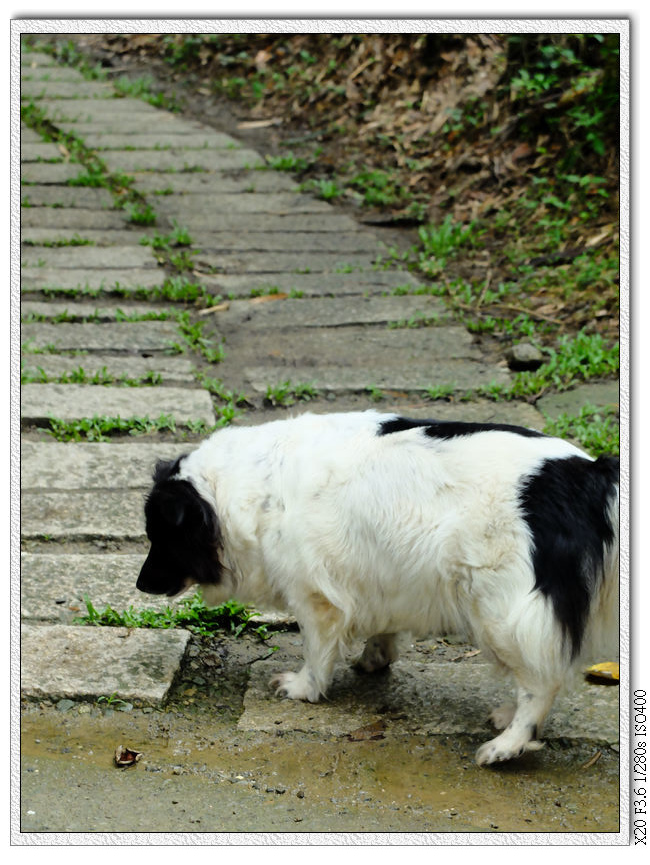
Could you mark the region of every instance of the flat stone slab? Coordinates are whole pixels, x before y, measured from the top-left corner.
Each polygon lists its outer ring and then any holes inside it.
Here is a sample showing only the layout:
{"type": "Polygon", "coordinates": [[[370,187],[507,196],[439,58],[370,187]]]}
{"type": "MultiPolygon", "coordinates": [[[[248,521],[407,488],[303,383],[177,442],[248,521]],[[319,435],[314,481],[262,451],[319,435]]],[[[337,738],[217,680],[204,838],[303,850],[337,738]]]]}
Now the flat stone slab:
{"type": "Polygon", "coordinates": [[[24,625],[21,634],[21,692],[25,697],[34,698],[90,700],[112,696],[142,705],[160,706],[164,703],[184,655],[190,636],[189,632],[181,630],[164,630],[24,625]]]}
{"type": "MultiPolygon", "coordinates": [[[[287,173],[243,169],[233,173],[204,171],[198,172],[157,172],[153,170],[131,173],[135,189],[147,195],[153,195],[157,212],[164,208],[166,213],[173,213],[176,203],[183,203],[183,214],[188,223],[193,220],[197,223],[196,227],[201,227],[200,219],[210,219],[211,213],[205,202],[206,197],[210,195],[299,193],[299,185],[287,173]],[[202,193],[204,201],[200,203],[200,210],[193,214],[188,207],[191,203],[188,196],[202,193]],[[163,204],[163,199],[170,198],[177,200],[163,204]]],[[[234,214],[214,210],[212,214],[228,217],[234,214]]],[[[234,223],[230,223],[233,228],[238,226],[234,223]]],[[[209,227],[204,222],[203,227],[209,227]]]]}
{"type": "Polygon", "coordinates": [[[540,399],[537,404],[542,412],[554,419],[563,414],[578,415],[583,408],[588,405],[599,407],[618,407],[620,397],[620,385],[619,380],[581,384],[568,391],[549,395],[540,399]]]}
{"type": "Polygon", "coordinates": [[[300,213],[318,213],[333,212],[330,204],[307,195],[295,194],[290,192],[270,194],[261,191],[216,194],[208,193],[200,195],[196,194],[189,196],[160,196],[156,201],[156,211],[174,217],[181,224],[198,213],[209,213],[214,211],[222,213],[243,214],[254,213],[265,214],[271,217],[275,215],[288,215],[300,213]]]}
{"type": "Polygon", "coordinates": [[[140,228],[131,227],[124,223],[121,229],[105,228],[70,228],[64,225],[57,227],[26,227],[21,231],[22,248],[24,252],[32,247],[43,247],[49,249],[51,244],[61,244],[61,248],[67,249],[78,248],[88,249],[90,248],[142,246],[141,240],[151,234],[140,228]]]}
{"type": "Polygon", "coordinates": [[[21,211],[21,235],[23,239],[30,236],[29,232],[35,228],[55,228],[62,231],[71,229],[76,231],[92,229],[110,230],[125,229],[127,222],[127,214],[123,211],[84,207],[23,207],[21,211]]]}
{"type": "Polygon", "coordinates": [[[86,541],[99,540],[146,541],[144,514],[145,491],[119,491],[110,489],[106,490],[45,492],[23,492],[21,499],[21,534],[24,539],[40,540],[45,538],[56,541],[86,541]]]}
{"type": "Polygon", "coordinates": [[[86,292],[90,294],[100,292],[111,293],[119,288],[120,292],[135,292],[139,289],[150,289],[160,286],[166,278],[165,272],[155,267],[125,269],[116,267],[111,267],[96,269],[70,268],[65,267],[54,267],[32,268],[21,272],[21,292],[45,292],[49,290],[56,289],[76,294],[86,292]]]}
{"type": "MultiPolygon", "coordinates": [[[[488,664],[425,662],[410,659],[394,662],[389,673],[367,676],[344,667],[338,667],[327,700],[316,704],[276,698],[268,682],[281,667],[279,657],[273,657],[251,666],[251,674],[244,702],[244,712],[237,724],[241,730],[279,734],[293,730],[336,736],[348,734],[375,721],[385,720],[388,734],[395,733],[434,735],[485,735],[487,740],[496,734],[487,720],[493,708],[512,699],[512,691],[488,664]]],[[[573,694],[557,700],[543,732],[544,739],[570,739],[606,745],[618,742],[619,708],[617,687],[595,686],[581,681],[573,694]]]]}
{"type": "Polygon", "coordinates": [[[35,249],[28,247],[21,250],[21,268],[51,268],[58,267],[91,269],[103,269],[113,267],[118,263],[121,268],[129,267],[142,268],[149,266],[153,269],[157,269],[157,264],[149,247],[137,245],[120,245],[111,247],[75,246],[53,248],[35,249]]]}
{"type": "Polygon", "coordinates": [[[30,184],[64,184],[84,173],[83,167],[77,163],[53,163],[23,162],[21,166],[21,200],[29,199],[30,193],[30,184]]]}
{"type": "Polygon", "coordinates": [[[64,157],[62,152],[58,145],[52,142],[47,142],[39,141],[34,143],[21,141],[21,164],[29,162],[59,160],[63,161],[64,157]]]}
{"type": "Polygon", "coordinates": [[[183,343],[176,322],[171,320],[156,321],[104,323],[50,323],[44,322],[24,323],[21,328],[21,344],[27,347],[26,354],[35,349],[51,349],[57,351],[121,351],[125,352],[162,351],[169,350],[173,343],[183,343]]]}
{"type": "Polygon", "coordinates": [[[310,327],[271,331],[255,331],[255,340],[250,340],[238,330],[226,334],[228,350],[220,368],[220,375],[239,389],[252,388],[259,393],[266,393],[267,385],[278,385],[289,380],[294,384],[311,383],[321,390],[335,392],[362,391],[372,386],[388,390],[424,391],[433,386],[445,386],[461,392],[493,382],[505,384],[511,380],[506,365],[486,364],[468,332],[463,327],[451,326],[410,328],[352,327],[310,327]]]}
{"type": "Polygon", "coordinates": [[[202,422],[211,427],[216,421],[210,395],[205,389],[176,387],[125,387],[50,383],[52,384],[25,384],[21,389],[21,418],[23,422],[42,423],[53,417],[68,421],[94,417],[147,418],[154,420],[163,415],[171,415],[177,423],[202,422]]]}
{"type": "Polygon", "coordinates": [[[290,328],[326,328],[363,325],[409,324],[414,327],[421,323],[434,321],[448,312],[444,303],[435,297],[410,295],[401,297],[395,296],[386,296],[295,299],[285,298],[274,300],[274,296],[232,301],[226,309],[214,313],[217,325],[225,334],[239,327],[247,331],[272,330],[290,328]]]}
{"type": "Polygon", "coordinates": [[[78,99],[81,93],[85,99],[90,97],[102,99],[114,97],[115,91],[111,84],[98,81],[88,81],[81,76],[74,80],[63,79],[59,77],[52,78],[27,76],[21,76],[21,98],[48,99],[78,99]]]}
{"type": "MultiPolygon", "coordinates": [[[[21,65],[21,82],[43,80],[50,81],[73,82],[84,86],[87,81],[79,71],[70,67],[51,65],[41,62],[37,64],[31,64],[30,59],[33,55],[29,54],[27,58],[23,57],[21,65]]],[[[51,62],[54,62],[51,57],[51,62]]]]}
{"type": "Polygon", "coordinates": [[[250,231],[246,232],[225,231],[207,234],[202,231],[193,235],[195,246],[201,249],[203,259],[206,253],[211,256],[222,251],[279,253],[296,251],[336,253],[339,257],[343,254],[363,252],[375,257],[383,252],[383,248],[375,236],[370,233],[359,231],[338,233],[295,230],[291,232],[250,231]]]}
{"type": "Polygon", "coordinates": [[[187,150],[205,150],[209,152],[217,150],[241,150],[244,146],[231,136],[207,127],[198,128],[182,123],[151,129],[149,124],[146,132],[142,130],[142,123],[131,126],[129,130],[103,131],[96,127],[94,131],[84,130],[82,136],[85,145],[90,148],[104,151],[113,150],[124,151],[128,148],[146,151],[163,149],[172,151],[187,150]]]}
{"type": "Polygon", "coordinates": [[[294,274],[316,272],[336,273],[354,269],[358,270],[371,269],[380,258],[382,251],[378,244],[376,251],[371,253],[351,251],[347,252],[302,250],[281,252],[254,252],[240,251],[202,252],[198,259],[199,264],[206,268],[212,269],[214,273],[279,274],[294,274]]]}
{"type": "Polygon", "coordinates": [[[243,390],[251,389],[257,394],[266,395],[269,387],[274,388],[288,383],[292,385],[309,384],[322,393],[338,395],[363,392],[377,389],[383,392],[427,393],[432,388],[442,387],[456,394],[463,394],[469,390],[493,384],[507,385],[510,381],[508,373],[501,368],[462,359],[436,360],[435,365],[410,364],[406,367],[389,365],[376,359],[363,364],[355,362],[354,366],[343,366],[345,356],[341,355],[341,365],[330,364],[283,366],[243,367],[241,371],[243,390]]]}
{"type": "Polygon", "coordinates": [[[45,442],[23,441],[21,445],[21,487],[23,491],[47,490],[110,489],[146,489],[150,486],[154,467],[158,459],[174,459],[182,454],[191,452],[196,446],[185,443],[168,443],[136,442],[127,440],[118,442],[45,442]]]}
{"type": "Polygon", "coordinates": [[[216,276],[204,276],[202,282],[210,293],[232,297],[249,297],[253,295],[276,294],[295,295],[299,297],[338,297],[346,295],[358,295],[389,294],[398,289],[401,293],[425,288],[412,274],[400,271],[373,270],[331,273],[220,274],[216,276]]]}
{"type": "Polygon", "coordinates": [[[23,553],[21,555],[21,618],[23,622],[70,624],[76,619],[87,614],[85,599],[100,613],[109,607],[122,613],[132,607],[141,610],[163,610],[168,606],[175,608],[182,598],[170,599],[164,596],[148,595],[136,590],[136,580],[147,554],[101,553],[23,553]]]}
{"type": "Polygon", "coordinates": [[[42,99],[41,106],[45,111],[48,118],[58,123],[64,119],[73,124],[79,123],[100,122],[107,128],[118,129],[121,119],[138,119],[142,129],[150,119],[160,113],[167,113],[150,105],[143,100],[129,97],[121,97],[117,98],[115,93],[106,92],[103,97],[95,98],[82,95],[83,91],[79,90],[75,99],[50,97],[42,99]]]}
{"type": "Polygon", "coordinates": [[[28,322],[30,315],[50,319],[65,316],[72,321],[113,322],[124,322],[125,317],[136,316],[146,322],[146,316],[160,316],[160,320],[175,319],[178,311],[173,308],[141,303],[103,306],[97,303],[83,302],[70,303],[66,301],[21,301],[21,319],[28,322]]]}
{"type": "Polygon", "coordinates": [[[108,376],[118,380],[116,384],[123,378],[141,380],[152,373],[160,377],[162,384],[186,383],[184,384],[195,385],[194,367],[191,361],[180,357],[169,357],[159,354],[154,357],[116,356],[93,353],[81,356],[63,355],[45,353],[24,355],[20,370],[27,380],[31,378],[33,382],[52,380],[56,381],[61,378],[82,371],[87,378],[97,375],[101,377],[108,376]],[[43,374],[47,379],[42,379],[43,374]]]}
{"type": "Polygon", "coordinates": [[[233,149],[183,148],[152,150],[107,150],[102,152],[102,160],[110,171],[128,173],[147,170],[177,172],[202,170],[207,171],[234,171],[259,167],[265,164],[261,156],[255,151],[244,147],[233,149]]]}
{"type": "Polygon", "coordinates": [[[21,215],[35,207],[51,208],[55,211],[65,208],[94,208],[106,210],[114,209],[114,200],[110,190],[85,187],[61,186],[54,180],[48,171],[43,171],[41,180],[37,183],[33,180],[31,185],[23,186],[20,196],[22,204],[21,215]]]}

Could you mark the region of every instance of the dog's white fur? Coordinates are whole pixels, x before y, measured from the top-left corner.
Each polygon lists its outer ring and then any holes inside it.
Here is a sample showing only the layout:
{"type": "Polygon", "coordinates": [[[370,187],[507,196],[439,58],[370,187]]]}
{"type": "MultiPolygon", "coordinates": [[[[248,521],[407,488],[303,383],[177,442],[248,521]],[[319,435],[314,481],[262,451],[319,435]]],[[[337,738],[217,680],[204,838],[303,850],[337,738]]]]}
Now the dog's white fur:
{"type": "MultiPolygon", "coordinates": [[[[367,670],[378,670],[396,658],[395,635],[404,631],[419,635],[454,630],[469,634],[486,655],[513,674],[519,690],[515,712],[497,710],[493,720],[504,732],[478,749],[477,760],[482,764],[500,761],[541,746],[534,738],[572,664],[550,601],[534,588],[530,533],[518,507],[518,485],[546,459],[585,455],[570,443],[550,437],[527,437],[500,430],[444,439],[428,437],[419,428],[378,436],[378,424],[393,417],[372,412],[303,416],[252,427],[231,427],[218,432],[182,461],[176,478],[189,480],[217,514],[223,540],[221,584],[202,588],[207,603],[218,604],[231,597],[249,605],[287,609],[295,615],[304,637],[304,667],[298,672],[282,672],[272,681],[278,692],[290,698],[316,701],[327,692],[335,663],[354,637],[369,639],[359,663],[367,670]]],[[[609,626],[612,651],[617,648],[617,547],[607,552],[606,575],[594,601],[585,634],[585,648],[609,626]]],[[[616,502],[609,507],[617,525],[616,502]]]]}

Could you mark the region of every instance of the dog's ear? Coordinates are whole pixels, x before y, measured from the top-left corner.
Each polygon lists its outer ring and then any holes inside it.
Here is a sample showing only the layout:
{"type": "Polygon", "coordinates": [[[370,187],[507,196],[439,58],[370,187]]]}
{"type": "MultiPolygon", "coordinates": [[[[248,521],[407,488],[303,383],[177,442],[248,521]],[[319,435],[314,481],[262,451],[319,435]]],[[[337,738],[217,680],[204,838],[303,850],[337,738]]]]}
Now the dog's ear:
{"type": "Polygon", "coordinates": [[[172,494],[162,494],[160,501],[160,511],[165,524],[172,526],[176,528],[182,524],[186,516],[187,510],[185,501],[181,498],[172,494]]]}
{"type": "Polygon", "coordinates": [[[159,484],[168,480],[178,473],[181,461],[185,458],[186,454],[184,454],[173,460],[164,460],[160,459],[156,463],[153,474],[153,478],[154,484],[159,484]]]}

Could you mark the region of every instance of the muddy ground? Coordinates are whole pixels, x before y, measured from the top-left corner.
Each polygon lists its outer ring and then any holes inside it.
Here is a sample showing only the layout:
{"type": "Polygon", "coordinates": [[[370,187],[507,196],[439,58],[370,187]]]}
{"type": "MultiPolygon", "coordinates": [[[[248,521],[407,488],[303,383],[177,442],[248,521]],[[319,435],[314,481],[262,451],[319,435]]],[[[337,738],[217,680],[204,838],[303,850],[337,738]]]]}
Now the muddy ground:
{"type": "MultiPolygon", "coordinates": [[[[473,755],[481,739],[473,736],[432,736],[417,734],[395,705],[388,706],[380,721],[343,735],[279,729],[276,734],[238,729],[251,664],[268,658],[270,648],[278,645],[278,665],[299,656],[300,636],[291,630],[274,635],[267,645],[254,638],[194,640],[168,706],[162,710],[96,703],[25,704],[22,722],[22,768],[21,831],[33,833],[177,833],[220,833],[219,840],[229,843],[228,833],[347,833],[593,833],[619,831],[619,757],[616,750],[585,743],[555,741],[513,763],[487,769],[476,766],[473,755]],[[113,755],[119,745],[143,752],[139,761],[128,768],[116,768],[113,755]]],[[[425,640],[407,649],[407,657],[432,658],[470,664],[479,660],[472,647],[425,640]]]]}

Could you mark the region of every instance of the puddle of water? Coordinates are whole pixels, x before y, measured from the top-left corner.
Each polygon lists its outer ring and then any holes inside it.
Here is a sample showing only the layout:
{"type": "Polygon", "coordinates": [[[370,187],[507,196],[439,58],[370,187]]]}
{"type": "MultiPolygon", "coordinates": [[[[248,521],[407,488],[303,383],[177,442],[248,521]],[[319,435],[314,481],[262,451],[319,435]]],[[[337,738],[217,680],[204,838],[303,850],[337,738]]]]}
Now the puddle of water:
{"type": "Polygon", "coordinates": [[[619,831],[618,754],[607,749],[589,766],[598,749],[584,746],[538,752],[495,769],[481,769],[474,764],[475,739],[370,732],[360,741],[293,732],[278,736],[240,731],[211,717],[167,712],[98,715],[29,710],[22,723],[22,831],[241,832],[502,832],[602,833],[619,831]],[[130,769],[116,769],[111,761],[116,747],[121,744],[143,752],[141,761],[130,769]]]}

